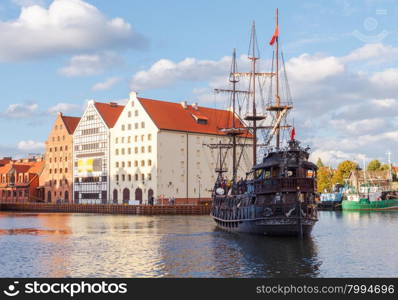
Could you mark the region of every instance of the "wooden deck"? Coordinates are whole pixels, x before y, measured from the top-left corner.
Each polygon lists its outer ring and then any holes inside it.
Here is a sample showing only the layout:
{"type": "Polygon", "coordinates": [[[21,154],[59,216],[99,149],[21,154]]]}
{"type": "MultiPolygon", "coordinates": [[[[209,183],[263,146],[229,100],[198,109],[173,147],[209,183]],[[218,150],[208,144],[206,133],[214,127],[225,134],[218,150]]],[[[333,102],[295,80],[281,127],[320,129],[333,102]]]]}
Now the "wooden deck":
{"type": "Polygon", "coordinates": [[[0,203],[0,211],[36,212],[55,212],[78,213],[118,214],[147,215],[206,215],[210,214],[211,205],[152,205],[154,206],[146,205],[130,205],[108,204],[63,204],[41,203],[0,203]]]}

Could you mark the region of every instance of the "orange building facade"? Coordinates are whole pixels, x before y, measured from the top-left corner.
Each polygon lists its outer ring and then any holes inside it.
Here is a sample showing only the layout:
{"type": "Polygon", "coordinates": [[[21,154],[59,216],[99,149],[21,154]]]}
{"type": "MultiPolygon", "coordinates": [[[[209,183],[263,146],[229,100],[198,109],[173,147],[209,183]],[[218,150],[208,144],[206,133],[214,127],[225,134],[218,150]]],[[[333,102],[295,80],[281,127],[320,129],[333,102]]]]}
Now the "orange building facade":
{"type": "Polygon", "coordinates": [[[51,131],[46,142],[45,157],[45,164],[43,172],[40,178],[40,186],[44,187],[44,202],[63,203],[72,202],[73,182],[72,172],[73,170],[73,133],[81,118],[75,117],[65,116],[61,113],[58,114],[51,131]]]}
{"type": "Polygon", "coordinates": [[[39,202],[43,201],[43,192],[39,185],[39,179],[44,167],[44,162],[42,158],[33,158],[31,159],[9,160],[4,164],[0,164],[0,202],[39,202]]]}

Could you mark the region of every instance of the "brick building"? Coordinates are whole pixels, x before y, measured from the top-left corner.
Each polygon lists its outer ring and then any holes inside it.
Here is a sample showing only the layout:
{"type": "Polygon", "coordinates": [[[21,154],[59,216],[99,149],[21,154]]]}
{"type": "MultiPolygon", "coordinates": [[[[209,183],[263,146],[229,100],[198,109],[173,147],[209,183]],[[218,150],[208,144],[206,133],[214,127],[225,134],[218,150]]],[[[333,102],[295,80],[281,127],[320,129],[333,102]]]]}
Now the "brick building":
{"type": "Polygon", "coordinates": [[[40,184],[44,189],[44,198],[45,202],[72,202],[73,182],[73,178],[72,174],[73,168],[73,134],[80,118],[76,117],[66,116],[59,112],[54,123],[51,131],[46,142],[45,157],[45,166],[42,174],[40,177],[40,184]]]}
{"type": "Polygon", "coordinates": [[[39,178],[42,173],[44,166],[44,162],[42,158],[23,159],[14,161],[12,160],[3,161],[2,166],[0,166],[0,202],[39,202],[43,201],[43,195],[39,185],[39,178]]]}

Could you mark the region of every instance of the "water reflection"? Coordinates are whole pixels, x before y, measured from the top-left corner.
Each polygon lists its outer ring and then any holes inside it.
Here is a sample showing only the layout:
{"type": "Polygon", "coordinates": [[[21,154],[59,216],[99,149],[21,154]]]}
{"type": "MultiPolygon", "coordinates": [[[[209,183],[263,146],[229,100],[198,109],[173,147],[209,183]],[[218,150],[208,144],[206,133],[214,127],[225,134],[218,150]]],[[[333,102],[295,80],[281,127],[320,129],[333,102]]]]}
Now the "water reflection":
{"type": "Polygon", "coordinates": [[[13,213],[0,212],[0,277],[262,277],[382,277],[398,276],[398,263],[396,253],[398,242],[395,238],[398,225],[398,212],[375,213],[341,212],[321,212],[320,219],[311,236],[305,239],[266,237],[227,233],[216,229],[214,222],[207,216],[135,216],[121,215],[13,213]]]}
{"type": "MultiPolygon", "coordinates": [[[[317,258],[317,248],[312,238],[310,237],[304,239],[292,238],[265,237],[239,234],[233,235],[224,233],[222,238],[214,239],[215,246],[215,250],[219,247],[216,246],[224,239],[224,244],[231,245],[235,250],[236,256],[230,258],[228,267],[218,263],[219,271],[221,277],[299,277],[303,276],[308,277],[316,277],[319,273],[319,267],[321,263],[317,258]]],[[[214,251],[215,261],[223,261],[225,252],[223,251],[214,251]]]]}

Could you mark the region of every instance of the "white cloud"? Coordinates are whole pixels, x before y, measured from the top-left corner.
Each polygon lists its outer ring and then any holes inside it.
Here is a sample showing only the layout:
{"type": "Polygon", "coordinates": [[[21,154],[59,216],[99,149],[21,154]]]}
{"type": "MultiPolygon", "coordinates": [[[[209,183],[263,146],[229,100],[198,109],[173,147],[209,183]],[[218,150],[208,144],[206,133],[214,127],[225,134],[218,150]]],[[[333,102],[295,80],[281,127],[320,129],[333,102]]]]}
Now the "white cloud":
{"type": "Polygon", "coordinates": [[[392,89],[396,89],[398,80],[398,68],[389,68],[387,69],[382,71],[376,72],[371,76],[370,81],[375,85],[384,88],[392,89]]]}
{"type": "Polygon", "coordinates": [[[389,98],[387,99],[377,99],[371,100],[372,104],[373,104],[379,107],[385,108],[389,108],[394,106],[398,103],[397,102],[395,99],[389,98]]]}
{"type": "Polygon", "coordinates": [[[28,104],[21,104],[17,103],[19,104],[10,104],[3,114],[1,114],[2,117],[11,118],[25,118],[30,117],[38,113],[38,104],[34,103],[28,104]]]}
{"type": "Polygon", "coordinates": [[[92,88],[93,91],[109,90],[110,89],[116,84],[119,82],[120,82],[121,78],[117,77],[112,77],[110,78],[109,78],[103,82],[96,83],[92,88]]]}
{"type": "MultiPolygon", "coordinates": [[[[285,61],[294,105],[293,115],[298,139],[312,147],[314,160],[319,156],[328,160],[335,159],[336,163],[344,159],[351,159],[359,162],[364,158],[377,158],[385,161],[385,151],[395,149],[398,141],[398,100],[396,96],[398,92],[398,70],[390,58],[397,54],[397,49],[384,44],[372,44],[356,49],[344,56],[336,56],[303,54],[285,61]],[[371,64],[376,60],[384,64],[371,64]]],[[[165,59],[160,60],[147,69],[135,74],[131,82],[131,88],[149,89],[170,86],[188,81],[195,82],[192,92],[193,99],[207,105],[220,107],[221,102],[228,104],[228,97],[224,95],[214,96],[213,87],[223,88],[228,86],[228,76],[231,57],[224,57],[219,60],[211,61],[190,58],[177,62],[165,59]]],[[[249,71],[249,66],[244,57],[239,57],[238,66],[240,71],[249,71]]],[[[240,90],[247,88],[242,78],[240,90]]],[[[268,91],[264,88],[264,98],[267,99],[268,91]]],[[[268,71],[265,67],[258,71],[268,71]]]]}
{"type": "Polygon", "coordinates": [[[69,60],[69,65],[60,69],[59,73],[65,76],[71,77],[96,75],[104,73],[108,69],[112,68],[118,65],[122,64],[122,59],[117,54],[110,52],[104,52],[104,53],[89,55],[80,55],[74,56],[69,60]]]}
{"type": "Polygon", "coordinates": [[[332,56],[326,57],[316,55],[312,56],[308,54],[303,54],[298,57],[290,59],[287,63],[286,66],[289,76],[294,80],[302,82],[314,82],[323,80],[328,77],[342,73],[344,70],[344,65],[340,62],[338,58],[332,56]]]}
{"type": "Polygon", "coordinates": [[[37,151],[44,150],[45,145],[44,144],[43,142],[39,142],[31,140],[23,141],[25,140],[21,141],[17,144],[17,148],[20,150],[27,151],[37,151]]]}
{"type": "Polygon", "coordinates": [[[360,61],[372,59],[376,58],[377,59],[388,59],[398,54],[398,49],[391,46],[386,45],[379,43],[369,43],[360,48],[353,51],[347,55],[341,58],[341,62],[345,62],[360,61]]]}
{"type": "Polygon", "coordinates": [[[145,90],[165,87],[170,86],[180,81],[208,81],[222,75],[228,74],[231,57],[222,57],[219,61],[209,60],[200,60],[193,58],[187,58],[179,62],[174,62],[167,59],[162,59],[156,62],[147,70],[140,71],[133,76],[130,85],[131,90],[145,90]]]}
{"type": "Polygon", "coordinates": [[[82,107],[76,104],[74,104],[61,102],[53,106],[48,109],[48,112],[52,114],[55,114],[59,112],[66,113],[78,110],[82,108],[82,107]]]}
{"type": "Polygon", "coordinates": [[[44,6],[45,5],[47,1],[45,0],[12,0],[13,3],[20,6],[25,7],[36,5],[44,6]]]}
{"type": "Polygon", "coordinates": [[[19,61],[68,53],[124,47],[129,48],[144,48],[147,42],[145,38],[133,30],[132,25],[120,18],[109,19],[94,6],[82,0],[54,0],[48,8],[37,5],[23,6],[20,15],[16,19],[8,21],[0,21],[0,61],[19,61]]]}
{"type": "Polygon", "coordinates": [[[373,118],[369,119],[363,119],[358,121],[352,120],[346,120],[342,119],[336,120],[330,120],[331,125],[340,130],[345,132],[347,134],[354,136],[376,132],[385,127],[387,122],[382,118],[373,118]]]}

